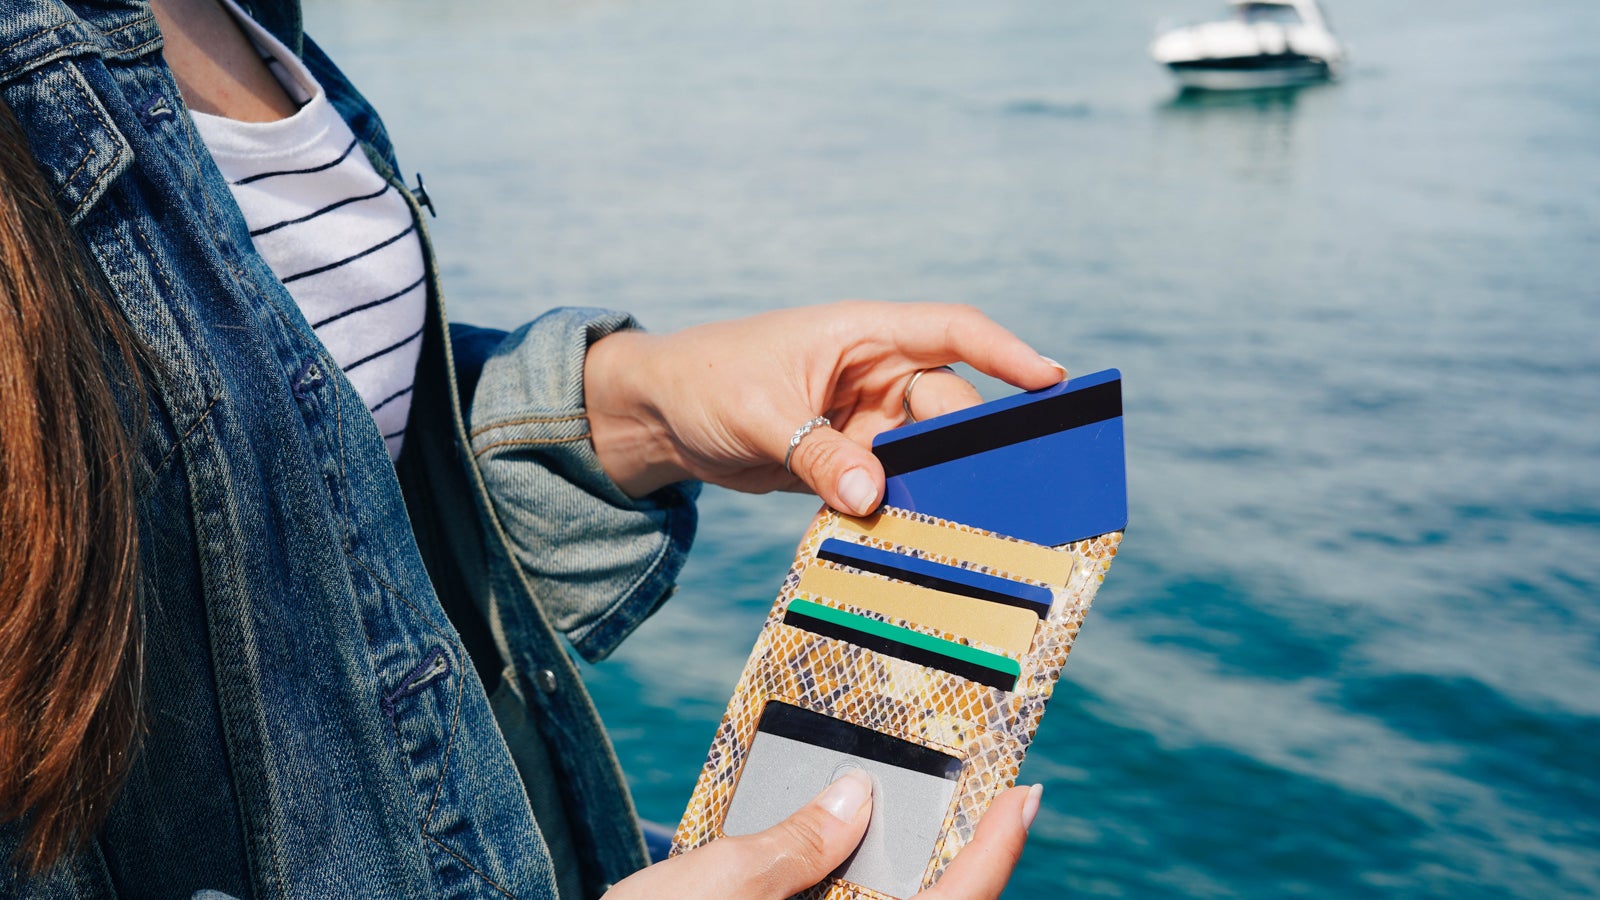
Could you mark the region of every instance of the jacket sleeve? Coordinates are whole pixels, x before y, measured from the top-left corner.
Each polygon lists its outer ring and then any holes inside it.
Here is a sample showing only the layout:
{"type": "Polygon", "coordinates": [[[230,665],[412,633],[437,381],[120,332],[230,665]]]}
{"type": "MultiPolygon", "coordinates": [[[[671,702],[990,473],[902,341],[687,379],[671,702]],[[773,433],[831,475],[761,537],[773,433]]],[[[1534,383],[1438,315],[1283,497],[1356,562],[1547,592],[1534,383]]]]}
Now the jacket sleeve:
{"type": "Polygon", "coordinates": [[[472,448],[497,517],[547,619],[591,662],[605,657],[670,595],[695,533],[698,482],[672,484],[639,501],[629,498],[605,474],[594,451],[584,406],[584,361],[590,344],[612,332],[640,327],[629,315],[596,309],[564,308],[551,311],[495,342],[483,330],[452,328],[452,343],[461,369],[463,393],[470,397],[469,432],[472,448]],[[477,359],[484,359],[472,386],[477,359]]]}

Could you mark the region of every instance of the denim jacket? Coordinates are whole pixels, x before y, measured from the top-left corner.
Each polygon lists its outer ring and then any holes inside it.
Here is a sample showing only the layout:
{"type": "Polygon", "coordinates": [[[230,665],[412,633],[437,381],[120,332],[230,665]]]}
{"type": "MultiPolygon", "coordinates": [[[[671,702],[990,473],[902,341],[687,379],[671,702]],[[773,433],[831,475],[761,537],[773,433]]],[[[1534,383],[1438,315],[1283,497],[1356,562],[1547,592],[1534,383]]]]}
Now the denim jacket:
{"type": "MultiPolygon", "coordinates": [[[[0,865],[0,896],[185,898],[208,888],[242,898],[555,897],[552,865],[517,767],[525,748],[507,745],[494,711],[510,709],[538,725],[579,850],[585,894],[596,894],[646,861],[622,775],[567,651],[601,659],[668,595],[694,531],[694,485],[677,485],[635,502],[607,480],[594,455],[582,410],[584,351],[595,338],[635,324],[624,314],[556,309],[510,335],[447,325],[430,254],[428,320],[404,455],[392,465],[372,418],[253,245],[232,196],[190,125],[146,0],[4,0],[0,24],[0,93],[19,118],[65,212],[148,353],[147,415],[138,438],[146,734],[103,830],[87,847],[42,878],[24,882],[0,865]]],[[[302,31],[296,0],[257,0],[248,11],[306,60],[384,178],[403,188],[393,150],[374,111],[302,31]]],[[[15,822],[0,828],[0,854],[9,855],[22,834],[15,822]]]]}

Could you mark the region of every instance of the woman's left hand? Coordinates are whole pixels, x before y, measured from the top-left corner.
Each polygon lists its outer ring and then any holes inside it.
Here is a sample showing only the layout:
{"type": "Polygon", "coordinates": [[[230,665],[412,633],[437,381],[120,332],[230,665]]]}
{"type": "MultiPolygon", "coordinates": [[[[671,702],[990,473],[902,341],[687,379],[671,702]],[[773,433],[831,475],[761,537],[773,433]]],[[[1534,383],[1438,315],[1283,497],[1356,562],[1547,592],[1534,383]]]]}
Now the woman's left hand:
{"type": "MultiPolygon", "coordinates": [[[[592,345],[585,362],[585,402],[596,452],[606,473],[630,496],[640,497],[674,481],[693,478],[748,492],[810,489],[835,509],[863,516],[879,506],[885,474],[869,448],[872,437],[906,421],[902,403],[907,385],[917,372],[960,361],[1023,389],[1043,389],[1066,378],[1064,369],[970,306],[851,301],[818,307],[787,309],[662,335],[619,331],[592,345]],[[783,464],[792,434],[818,414],[831,420],[832,427],[816,427],[794,448],[788,472],[783,464]]],[[[925,372],[912,394],[913,414],[920,420],[975,404],[981,399],[971,384],[945,370],[925,372]]]]}

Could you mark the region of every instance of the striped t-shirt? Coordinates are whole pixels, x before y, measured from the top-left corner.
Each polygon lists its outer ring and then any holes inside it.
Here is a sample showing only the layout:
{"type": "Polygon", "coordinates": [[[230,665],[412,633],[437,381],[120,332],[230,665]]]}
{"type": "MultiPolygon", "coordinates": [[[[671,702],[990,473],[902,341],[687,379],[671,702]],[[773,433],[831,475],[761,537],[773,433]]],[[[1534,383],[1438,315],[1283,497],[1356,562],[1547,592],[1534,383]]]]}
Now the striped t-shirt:
{"type": "Polygon", "coordinates": [[[294,115],[274,122],[250,123],[194,112],[195,126],[232,189],[258,251],[287,288],[311,326],[371,410],[393,459],[399,456],[408,415],[425,314],[424,267],[420,240],[407,202],[373,168],[350,129],[297,57],[230,2],[229,6],[291,98],[301,105],[294,115]]]}

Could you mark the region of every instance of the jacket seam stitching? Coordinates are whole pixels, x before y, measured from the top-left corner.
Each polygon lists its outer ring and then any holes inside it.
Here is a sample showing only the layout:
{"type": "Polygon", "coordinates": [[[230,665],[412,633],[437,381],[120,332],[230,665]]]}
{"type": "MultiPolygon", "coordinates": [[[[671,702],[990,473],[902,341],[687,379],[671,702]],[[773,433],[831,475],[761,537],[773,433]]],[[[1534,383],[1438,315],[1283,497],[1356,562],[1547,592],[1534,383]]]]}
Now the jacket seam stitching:
{"type": "MultiPolygon", "coordinates": [[[[67,117],[75,131],[88,149],[88,154],[67,176],[65,180],[71,182],[99,153],[77,122],[76,117],[67,117]]],[[[98,103],[92,96],[84,97],[81,85],[74,80],[74,86],[87,107],[101,126],[115,133],[114,128],[101,116],[97,108],[98,103]]],[[[94,194],[114,170],[122,155],[119,149],[111,164],[92,184],[88,193],[94,194]]],[[[68,106],[61,94],[54,86],[46,82],[46,87],[63,107],[68,106]]]]}
{"type": "Polygon", "coordinates": [[[440,629],[423,610],[407,598],[405,594],[390,584],[365,563],[356,553],[347,546],[343,549],[346,556],[370,576],[376,582],[391,593],[414,612],[432,633],[454,649],[456,643],[447,633],[440,629]]]}
{"type": "MultiPolygon", "coordinates": [[[[142,222],[134,219],[134,231],[141,240],[145,252],[143,256],[151,261],[151,266],[162,286],[169,296],[174,293],[172,282],[167,276],[159,260],[154,253],[153,244],[145,230],[142,222]]],[[[122,239],[119,233],[118,240],[123,246],[124,250],[131,253],[132,249],[122,239]]]]}
{"type": "Polygon", "coordinates": [[[487,875],[481,871],[459,853],[441,841],[433,835],[425,831],[424,836],[430,841],[470,870],[491,887],[504,896],[516,900],[513,895],[487,875]]]}
{"type": "MultiPolygon", "coordinates": [[[[152,47],[158,46],[162,44],[162,38],[156,37],[139,44],[134,45],[125,49],[123,53],[131,55],[137,55],[152,47]]],[[[131,28],[138,24],[142,24],[142,19],[140,22],[130,23],[126,28],[131,28]]]]}
{"type": "Polygon", "coordinates": [[[155,468],[154,473],[158,474],[162,472],[170,461],[192,434],[203,425],[220,400],[220,396],[214,396],[194,422],[180,435],[155,468]]]}
{"type": "Polygon", "coordinates": [[[338,379],[331,379],[335,403],[335,437],[339,463],[340,498],[341,504],[340,514],[343,526],[342,542],[349,547],[353,530],[350,521],[350,495],[345,450],[343,404],[338,379]]]}
{"type": "Polygon", "coordinates": [[[459,727],[462,702],[463,687],[466,681],[466,677],[457,677],[457,694],[452,717],[451,725],[440,764],[438,777],[432,791],[428,811],[422,823],[424,833],[431,835],[431,825],[438,806],[439,800],[453,753],[455,741],[459,727]]]}
{"type": "MultiPolygon", "coordinates": [[[[0,52],[9,51],[21,45],[72,26],[74,22],[61,22],[42,31],[37,32],[0,47],[0,52]]],[[[73,43],[89,44],[89,42],[80,40],[73,43]]]]}
{"type": "MultiPolygon", "coordinates": [[[[101,126],[119,138],[117,151],[110,163],[91,187],[91,194],[98,192],[101,186],[116,170],[123,158],[126,147],[125,140],[115,126],[102,115],[100,103],[91,91],[85,96],[87,85],[83,82],[81,74],[74,69],[73,85],[89,109],[101,126]]],[[[73,118],[73,125],[87,145],[89,142],[73,118]]],[[[77,167],[80,169],[89,162],[87,158],[77,167]]],[[[91,157],[99,154],[90,146],[91,157]]],[[[52,93],[59,97],[52,87],[52,93]]]]}
{"type": "Polygon", "coordinates": [[[521,439],[511,439],[490,443],[475,451],[474,456],[479,457],[491,450],[501,447],[510,446],[547,446],[588,440],[588,434],[559,438],[521,439]]]}
{"type": "MultiPolygon", "coordinates": [[[[0,52],[5,52],[27,43],[61,30],[73,27],[80,23],[73,21],[56,23],[41,31],[35,32],[0,47],[0,52]]],[[[141,16],[133,20],[111,29],[98,32],[100,34],[109,37],[145,24],[154,16],[141,16]]],[[[64,48],[82,45],[93,49],[97,46],[93,42],[83,39],[77,39],[60,46],[64,48]]],[[[159,38],[154,38],[128,50],[133,51],[159,41],[159,38]]]]}
{"type": "Polygon", "coordinates": [[[432,820],[436,812],[459,730],[466,677],[457,678],[457,692],[451,726],[427,815],[422,824],[422,832],[431,841],[460,862],[481,879],[503,895],[509,897],[513,895],[476,867],[460,853],[447,845],[431,832],[432,820]]]}
{"type": "MultiPolygon", "coordinates": [[[[123,32],[145,24],[154,18],[153,14],[147,14],[134,19],[114,28],[100,33],[108,36],[122,33],[123,32]]],[[[145,43],[150,43],[154,41],[153,39],[145,43]]]]}
{"type": "Polygon", "coordinates": [[[489,431],[501,428],[527,424],[552,424],[582,420],[587,418],[587,413],[578,413],[562,416],[532,416],[491,423],[478,427],[470,432],[469,437],[475,438],[489,431]]]}

